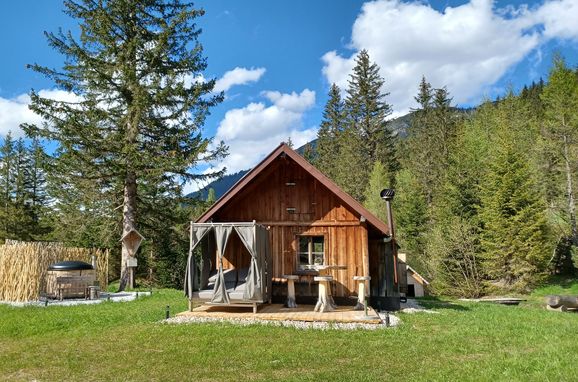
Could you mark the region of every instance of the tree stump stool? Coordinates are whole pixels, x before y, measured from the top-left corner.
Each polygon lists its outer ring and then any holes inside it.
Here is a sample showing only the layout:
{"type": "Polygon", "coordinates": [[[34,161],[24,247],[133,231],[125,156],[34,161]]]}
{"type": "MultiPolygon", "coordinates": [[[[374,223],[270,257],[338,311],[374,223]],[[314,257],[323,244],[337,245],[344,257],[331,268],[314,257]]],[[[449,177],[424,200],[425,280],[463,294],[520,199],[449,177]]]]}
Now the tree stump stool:
{"type": "Polygon", "coordinates": [[[295,289],[294,282],[299,279],[299,276],[295,275],[282,275],[282,278],[287,280],[287,290],[288,288],[287,299],[285,305],[288,308],[297,308],[296,300],[295,295],[295,289]]]}
{"type": "Polygon", "coordinates": [[[366,305],[365,296],[365,291],[366,281],[368,281],[372,278],[369,276],[353,276],[353,280],[358,281],[358,299],[356,304],[354,308],[354,310],[365,310],[365,303],[366,305]]]}
{"type": "Polygon", "coordinates": [[[315,312],[322,312],[331,311],[335,310],[336,306],[331,295],[330,290],[331,286],[330,284],[333,280],[333,276],[315,276],[314,281],[319,281],[319,294],[317,303],[314,309],[315,312]]]}

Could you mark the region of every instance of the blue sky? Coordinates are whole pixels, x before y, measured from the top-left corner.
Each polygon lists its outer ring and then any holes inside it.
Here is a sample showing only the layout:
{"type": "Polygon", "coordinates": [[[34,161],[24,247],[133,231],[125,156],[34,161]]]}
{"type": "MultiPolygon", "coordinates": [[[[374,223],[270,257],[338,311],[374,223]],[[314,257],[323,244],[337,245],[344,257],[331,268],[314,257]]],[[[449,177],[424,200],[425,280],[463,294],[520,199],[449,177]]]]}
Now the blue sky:
{"type": "MultiPolygon", "coordinates": [[[[413,1],[381,0],[371,2],[338,0],[307,1],[303,0],[280,1],[262,0],[237,1],[231,0],[206,0],[195,3],[206,10],[206,15],[198,21],[203,30],[200,40],[204,46],[209,66],[203,77],[217,79],[227,98],[206,121],[204,134],[224,140],[230,147],[230,156],[222,163],[212,164],[217,167],[226,166],[231,172],[249,168],[289,135],[297,146],[315,137],[331,82],[345,86],[356,53],[361,49],[368,49],[371,58],[381,67],[389,102],[398,116],[412,107],[419,80],[423,74],[436,87],[447,86],[456,103],[465,106],[477,103],[484,97],[496,97],[511,85],[517,88],[546,76],[553,52],[559,50],[573,67],[578,61],[578,0],[525,1],[521,0],[483,0],[413,1]]],[[[0,15],[0,136],[11,130],[17,135],[19,122],[36,120],[26,108],[28,91],[33,88],[49,96],[67,97],[63,92],[58,92],[50,81],[24,67],[34,62],[59,68],[63,58],[47,46],[43,31],[76,30],[76,22],[63,14],[61,0],[21,0],[2,3],[0,15]]]]}

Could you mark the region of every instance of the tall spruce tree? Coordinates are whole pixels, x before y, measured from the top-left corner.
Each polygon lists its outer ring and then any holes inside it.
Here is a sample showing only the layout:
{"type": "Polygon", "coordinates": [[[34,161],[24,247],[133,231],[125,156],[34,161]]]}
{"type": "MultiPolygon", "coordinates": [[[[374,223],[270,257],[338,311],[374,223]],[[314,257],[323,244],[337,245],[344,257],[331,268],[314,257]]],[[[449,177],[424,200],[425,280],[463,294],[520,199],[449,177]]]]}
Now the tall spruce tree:
{"type": "Polygon", "coordinates": [[[417,269],[421,272],[425,271],[425,257],[424,248],[426,235],[428,227],[428,218],[427,203],[423,192],[421,192],[420,184],[414,173],[407,169],[402,169],[397,173],[396,180],[396,188],[395,215],[397,239],[403,250],[408,253],[408,261],[417,269]]]}
{"type": "Polygon", "coordinates": [[[476,111],[471,119],[466,119],[459,124],[455,146],[451,152],[447,170],[441,189],[436,195],[435,203],[429,209],[429,214],[432,218],[422,234],[422,252],[427,255],[422,257],[427,273],[431,277],[432,287],[437,293],[466,297],[478,297],[485,292],[484,278],[485,274],[480,240],[481,228],[479,214],[481,203],[480,189],[489,166],[491,141],[498,128],[494,120],[495,108],[493,102],[484,102],[476,111]]]}
{"type": "Polygon", "coordinates": [[[532,143],[536,138],[537,129],[533,123],[526,104],[510,94],[496,107],[494,122],[497,128],[493,137],[487,171],[481,186],[481,200],[480,218],[483,229],[481,237],[485,271],[491,286],[507,290],[524,291],[530,286],[540,281],[545,272],[551,248],[545,211],[546,207],[543,196],[538,185],[535,169],[532,165],[531,150],[532,143]]]}
{"type": "MultiPolygon", "coordinates": [[[[445,204],[443,188],[450,170],[450,157],[456,145],[457,124],[455,114],[450,105],[451,100],[446,89],[433,89],[430,83],[422,76],[415,99],[418,106],[412,110],[412,116],[408,131],[408,136],[404,145],[404,152],[401,159],[403,170],[398,173],[399,198],[397,203],[400,241],[409,255],[408,260],[422,272],[428,272],[428,261],[432,258],[426,247],[431,246],[429,242],[443,236],[439,230],[445,231],[441,222],[445,204]]],[[[437,271],[441,271],[440,265],[445,263],[440,261],[432,267],[437,271]]],[[[448,255],[448,251],[435,257],[440,259],[448,255]]],[[[429,250],[436,252],[442,246],[438,246],[429,250]]],[[[466,234],[469,230],[465,229],[460,232],[466,234]]],[[[458,255],[452,252],[454,258],[458,255]]]]}
{"type": "Polygon", "coordinates": [[[433,89],[423,76],[419,86],[418,94],[415,98],[418,104],[417,108],[413,110],[413,115],[409,129],[409,135],[406,145],[406,154],[404,160],[404,166],[414,172],[420,186],[415,192],[423,192],[428,205],[432,205],[435,196],[440,190],[449,167],[450,154],[454,146],[457,133],[457,116],[451,105],[451,99],[446,88],[433,89]]]}
{"type": "Polygon", "coordinates": [[[362,139],[354,127],[348,125],[338,137],[339,156],[334,171],[335,181],[340,187],[340,188],[359,201],[363,201],[368,182],[369,173],[367,171],[368,164],[370,160],[367,152],[363,150],[363,144],[362,139]]]}
{"type": "Polygon", "coordinates": [[[36,137],[32,139],[27,155],[28,157],[28,178],[26,183],[27,187],[26,191],[27,195],[26,202],[30,211],[31,220],[29,224],[29,228],[33,240],[38,240],[45,239],[47,235],[53,230],[52,220],[50,216],[50,209],[51,199],[48,195],[46,173],[50,167],[50,161],[48,156],[40,143],[39,139],[36,137]]]}
{"type": "Polygon", "coordinates": [[[452,100],[446,86],[435,90],[433,100],[433,108],[432,112],[433,116],[434,136],[434,145],[437,149],[435,153],[437,162],[439,160],[438,169],[438,174],[440,182],[447,167],[450,155],[456,139],[457,131],[457,116],[451,104],[452,100]]]}
{"type": "Polygon", "coordinates": [[[418,182],[413,188],[407,190],[407,192],[418,193],[423,193],[427,203],[431,205],[436,173],[433,170],[435,163],[435,159],[431,152],[434,148],[432,147],[434,139],[432,111],[433,107],[433,89],[423,76],[419,86],[418,94],[415,99],[419,106],[412,110],[413,114],[408,131],[408,137],[405,143],[405,151],[403,159],[403,167],[412,172],[418,182]]]}
{"type": "Polygon", "coordinates": [[[13,200],[15,193],[16,166],[17,160],[15,149],[15,143],[10,131],[4,139],[2,146],[0,147],[1,163],[1,174],[0,178],[1,204],[2,238],[4,239],[8,238],[15,239],[12,233],[13,227],[13,222],[15,214],[13,200]]]}
{"type": "Polygon", "coordinates": [[[334,180],[337,178],[336,167],[338,161],[340,149],[340,136],[343,131],[345,123],[344,105],[340,95],[341,91],[336,84],[332,84],[329,93],[329,99],[326,104],[323,114],[323,118],[317,136],[316,153],[314,165],[327,176],[334,180]]]}
{"type": "Polygon", "coordinates": [[[358,144],[351,150],[357,150],[366,157],[365,165],[358,168],[362,182],[359,186],[362,191],[366,188],[373,163],[379,161],[383,163],[388,173],[393,177],[399,167],[398,159],[396,151],[396,136],[385,119],[392,113],[391,107],[384,99],[389,93],[384,92],[384,80],[379,73],[379,68],[376,64],[371,62],[367,51],[362,49],[355,59],[355,65],[348,81],[347,96],[345,100],[345,110],[347,114],[347,128],[359,136],[356,141],[342,143],[346,145],[358,144]]]}
{"type": "MultiPolygon", "coordinates": [[[[36,91],[31,92],[31,109],[45,119],[42,125],[23,125],[26,132],[56,141],[59,145],[55,155],[55,168],[77,194],[87,189],[109,193],[122,207],[122,236],[137,228],[139,220],[139,203],[148,198],[139,191],[139,186],[151,194],[180,195],[184,181],[202,178],[216,174],[193,174],[189,170],[201,161],[217,159],[226,152],[222,144],[210,149],[210,140],[201,136],[201,128],[210,108],[222,100],[222,95],[212,95],[214,81],[196,81],[207,66],[198,38],[201,32],[194,21],[205,12],[183,1],[150,0],[137,2],[132,0],[82,1],[65,1],[66,14],[79,21],[81,33],[78,39],[71,33],[46,33],[48,43],[67,58],[64,67],[58,70],[34,64],[31,68],[54,80],[58,88],[75,94],[73,101],[59,101],[43,98],[36,91]]],[[[126,263],[130,253],[123,243],[122,250],[120,290],[124,288],[128,279],[126,263]]],[[[100,201],[88,200],[91,205],[100,201]]]]}

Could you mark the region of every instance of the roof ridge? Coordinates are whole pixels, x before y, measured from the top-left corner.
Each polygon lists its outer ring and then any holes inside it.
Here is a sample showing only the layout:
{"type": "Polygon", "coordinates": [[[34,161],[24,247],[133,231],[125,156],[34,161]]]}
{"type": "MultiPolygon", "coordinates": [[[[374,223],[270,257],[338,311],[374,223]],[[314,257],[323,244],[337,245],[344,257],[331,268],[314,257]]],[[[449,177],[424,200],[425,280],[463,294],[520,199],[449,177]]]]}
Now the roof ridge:
{"type": "Polygon", "coordinates": [[[205,223],[222,207],[228,202],[253,179],[258,175],[274,160],[280,155],[284,153],[287,155],[322,184],[335,194],[346,204],[362,216],[373,226],[385,235],[389,235],[389,229],[387,225],[369,211],[359,202],[344,191],[334,182],[294,150],[283,142],[241,178],[206,211],[196,221],[200,223],[205,223]]]}

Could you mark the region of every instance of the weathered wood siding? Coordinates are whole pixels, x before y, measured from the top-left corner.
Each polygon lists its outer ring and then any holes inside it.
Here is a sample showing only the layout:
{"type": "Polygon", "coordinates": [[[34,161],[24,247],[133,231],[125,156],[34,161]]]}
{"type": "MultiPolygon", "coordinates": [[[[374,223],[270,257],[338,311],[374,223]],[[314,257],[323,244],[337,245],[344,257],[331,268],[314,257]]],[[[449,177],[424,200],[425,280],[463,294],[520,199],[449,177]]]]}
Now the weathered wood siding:
{"type": "MultiPolygon", "coordinates": [[[[368,235],[366,224],[360,222],[360,216],[349,210],[334,194],[298,165],[288,159],[278,158],[269,168],[256,178],[238,195],[213,216],[214,221],[255,221],[270,227],[270,234],[273,257],[273,278],[278,279],[284,274],[293,274],[297,273],[297,255],[298,235],[323,235],[325,239],[325,263],[331,265],[346,265],[347,269],[330,271],[335,281],[334,295],[345,297],[357,291],[352,276],[368,274],[368,235]]],[[[227,254],[232,263],[244,264],[248,259],[239,247],[243,244],[236,238],[227,245],[227,254]]],[[[230,265],[240,267],[236,264],[230,265]]]]}

